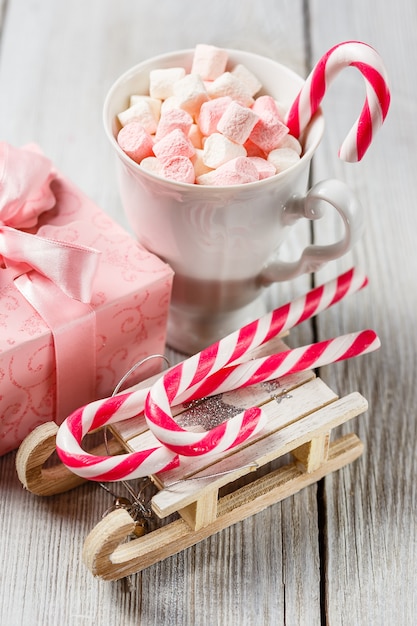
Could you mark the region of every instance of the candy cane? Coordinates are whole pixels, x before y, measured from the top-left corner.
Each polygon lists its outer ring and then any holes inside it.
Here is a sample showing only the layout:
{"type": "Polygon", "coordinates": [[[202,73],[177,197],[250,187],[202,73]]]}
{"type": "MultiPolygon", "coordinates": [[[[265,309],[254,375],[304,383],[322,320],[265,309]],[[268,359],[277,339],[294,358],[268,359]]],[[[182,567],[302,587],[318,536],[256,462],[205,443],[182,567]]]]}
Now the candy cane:
{"type": "MultiPolygon", "coordinates": [[[[188,380],[186,362],[176,370],[172,370],[152,386],[145,403],[145,417],[149,427],[161,442],[172,451],[185,456],[200,456],[225,451],[243,442],[263,427],[265,417],[261,409],[255,410],[249,409],[208,431],[201,433],[195,433],[182,429],[173,419],[170,406],[190,388],[184,388],[184,380],[188,380]]],[[[221,369],[208,377],[189,399],[205,397],[278,378],[282,376],[329,364],[334,362],[368,353],[379,348],[380,343],[375,331],[365,330],[281,353],[221,369]]]]}
{"type": "Polygon", "coordinates": [[[372,47],[364,43],[355,41],[348,41],[334,46],[322,57],[308,77],[288,113],[286,122],[291,134],[298,138],[308,124],[319,107],[329,85],[343,68],[350,66],[358,69],[365,79],[366,97],[364,105],[360,115],[348,134],[339,150],[340,158],[349,162],[353,162],[361,160],[372,141],[375,134],[385,120],[390,104],[390,94],[387,75],[384,65],[380,56],[372,47]]]}
{"type": "MultiPolygon", "coordinates": [[[[164,471],[179,463],[178,456],[155,440],[155,446],[145,451],[116,456],[98,457],[84,451],[81,446],[82,438],[92,430],[136,416],[143,412],[146,398],[150,390],[146,388],[91,403],[77,410],[63,422],[58,432],[56,445],[58,454],[65,465],[78,475],[91,480],[118,480],[136,478],[164,471]]],[[[195,396],[196,389],[214,373],[230,364],[238,364],[250,350],[263,344],[273,337],[308,319],[367,285],[367,278],[359,271],[352,269],[333,280],[312,290],[306,294],[240,329],[187,360],[185,366],[192,375],[189,379],[189,389],[176,398],[179,403],[195,396]]],[[[262,415],[253,410],[240,417],[242,421],[239,428],[243,430],[245,425],[256,428],[252,421],[259,418],[259,428],[262,424],[262,415]]],[[[184,370],[184,363],[169,371],[184,370]]]]}

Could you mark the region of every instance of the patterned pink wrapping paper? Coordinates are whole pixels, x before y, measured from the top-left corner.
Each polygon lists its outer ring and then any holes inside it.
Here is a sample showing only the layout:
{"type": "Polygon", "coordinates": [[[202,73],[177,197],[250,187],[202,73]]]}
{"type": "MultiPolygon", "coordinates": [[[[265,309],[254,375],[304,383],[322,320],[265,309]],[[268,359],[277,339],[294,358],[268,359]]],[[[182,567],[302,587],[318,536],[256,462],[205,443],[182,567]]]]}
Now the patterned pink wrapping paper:
{"type": "MultiPolygon", "coordinates": [[[[37,227],[29,232],[40,236],[88,246],[101,251],[99,267],[94,280],[91,305],[96,317],[96,379],[93,399],[110,396],[119,381],[132,365],[149,355],[164,352],[166,328],[173,273],[169,266],[143,248],[68,180],[59,174],[51,186],[57,202],[55,207],[41,215],[37,227]]],[[[52,420],[59,422],[67,416],[56,416],[57,382],[53,339],[50,328],[14,285],[12,271],[0,267],[2,278],[0,292],[0,455],[18,447],[27,434],[39,424],[52,420]]],[[[83,344],[77,345],[77,336],[82,327],[82,319],[77,331],[77,320],[71,320],[63,330],[75,342],[77,358],[73,368],[83,368],[83,344]]],[[[161,370],[161,360],[156,359],[148,361],[129,381],[130,385],[161,370]]],[[[67,388],[74,410],[81,405],[76,389],[67,388]]],[[[56,302],[56,307],[65,307],[65,296],[62,302],[56,302]]],[[[71,385],[71,381],[67,379],[60,384],[71,385]]]]}

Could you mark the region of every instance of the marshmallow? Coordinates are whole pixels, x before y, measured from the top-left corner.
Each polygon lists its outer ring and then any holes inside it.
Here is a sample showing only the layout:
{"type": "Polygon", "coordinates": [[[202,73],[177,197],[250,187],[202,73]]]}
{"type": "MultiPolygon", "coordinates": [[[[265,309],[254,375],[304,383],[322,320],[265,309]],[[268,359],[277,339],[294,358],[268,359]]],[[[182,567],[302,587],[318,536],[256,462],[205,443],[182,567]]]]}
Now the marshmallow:
{"type": "Polygon", "coordinates": [[[149,80],[150,80],[149,91],[150,97],[163,100],[173,95],[173,87],[175,83],[183,78],[186,73],[184,67],[174,67],[170,68],[156,69],[150,71],[149,80]]]}
{"type": "Polygon", "coordinates": [[[268,95],[262,95],[257,98],[254,102],[252,108],[254,112],[258,114],[261,119],[275,121],[277,118],[279,121],[283,121],[279,105],[275,99],[268,95]]]}
{"type": "Polygon", "coordinates": [[[298,155],[296,151],[289,148],[281,148],[272,150],[269,154],[267,160],[274,165],[277,174],[283,171],[296,164],[300,160],[300,156],[298,155]]]}
{"type": "Polygon", "coordinates": [[[217,125],[218,131],[236,143],[243,144],[247,140],[259,118],[250,108],[242,106],[238,102],[232,101],[223,114],[217,125]]]}
{"type": "Polygon", "coordinates": [[[279,148],[289,148],[293,150],[300,156],[301,156],[302,151],[302,147],[299,141],[292,135],[288,133],[279,144],[279,148]]]}
{"type": "Polygon", "coordinates": [[[217,131],[217,125],[220,119],[232,100],[228,95],[223,97],[219,97],[208,101],[202,104],[197,121],[198,124],[202,133],[207,136],[217,131]]]}
{"type": "Polygon", "coordinates": [[[136,101],[136,103],[132,105],[127,109],[121,112],[117,116],[121,125],[124,126],[134,120],[140,122],[145,129],[150,134],[154,134],[157,129],[159,116],[155,116],[153,108],[146,99],[141,99],[136,101]]]}
{"type": "Polygon", "coordinates": [[[250,135],[250,140],[261,148],[264,152],[268,153],[278,147],[288,132],[288,128],[280,121],[273,122],[260,119],[254,127],[250,135]]]}
{"type": "Polygon", "coordinates": [[[188,158],[192,157],[195,153],[195,149],[190,141],[183,131],[175,129],[158,141],[153,146],[153,154],[162,162],[177,156],[184,156],[188,158]]]}
{"type": "Polygon", "coordinates": [[[156,130],[155,141],[159,141],[173,130],[178,129],[182,131],[187,136],[193,122],[193,118],[185,110],[173,108],[171,109],[165,109],[162,111],[158,126],[156,130]]]}
{"type": "Polygon", "coordinates": [[[152,138],[142,125],[136,121],[132,121],[120,130],[117,136],[117,141],[121,149],[131,158],[139,164],[144,158],[152,155],[153,143],[152,138]]]}
{"type": "Polygon", "coordinates": [[[177,109],[181,108],[180,105],[180,99],[174,96],[170,96],[161,102],[161,113],[162,115],[163,111],[173,109],[177,109]]]}
{"type": "Polygon", "coordinates": [[[238,64],[231,70],[231,74],[237,78],[243,83],[247,86],[249,93],[253,96],[261,90],[262,85],[258,78],[247,68],[242,64],[238,64]]]}
{"type": "Polygon", "coordinates": [[[239,157],[246,157],[246,151],[243,146],[232,141],[219,133],[214,133],[207,137],[204,143],[203,154],[203,160],[206,166],[212,168],[216,168],[230,160],[239,157]]]}
{"type": "Polygon", "coordinates": [[[193,117],[197,116],[203,103],[207,101],[209,98],[204,82],[198,74],[188,74],[176,82],[173,87],[173,94],[179,101],[180,107],[190,113],[193,117]]]}
{"type": "Polygon", "coordinates": [[[197,44],[195,48],[191,71],[192,74],[199,74],[204,81],[212,81],[225,71],[228,58],[227,51],[212,45],[202,44],[197,44]]]}
{"type": "Polygon", "coordinates": [[[192,184],[195,182],[195,174],[193,165],[190,159],[185,156],[173,156],[173,157],[163,162],[160,172],[160,175],[168,179],[180,182],[192,184]]]}
{"type": "Polygon", "coordinates": [[[267,158],[267,154],[258,146],[251,141],[251,139],[249,139],[243,144],[247,152],[247,156],[250,157],[260,157],[265,159],[267,158]]]}
{"type": "Polygon", "coordinates": [[[226,50],[205,44],[197,44],[190,71],[180,67],[156,69],[149,73],[149,95],[134,94],[130,96],[129,107],[117,115],[118,121],[122,127],[117,137],[120,147],[146,171],[180,182],[213,185],[232,185],[261,180],[279,173],[297,163],[302,153],[302,146],[285,125],[286,107],[279,101],[268,95],[255,96],[263,89],[259,80],[244,64],[238,64],[227,72],[228,55],[226,50]]]}
{"type": "Polygon", "coordinates": [[[195,175],[197,177],[213,170],[205,164],[203,160],[203,150],[198,148],[197,147],[195,154],[191,159],[194,167],[195,175]]]}
{"type": "Polygon", "coordinates": [[[269,96],[261,96],[255,102],[252,109],[260,118],[258,122],[254,127],[250,135],[250,140],[267,153],[278,147],[284,138],[288,133],[288,128],[282,121],[275,100],[269,96]]]}
{"type": "Polygon", "coordinates": [[[188,133],[188,137],[195,148],[201,149],[203,146],[203,136],[201,131],[198,125],[196,124],[192,124],[190,128],[188,133]]]}
{"type": "Polygon", "coordinates": [[[140,166],[147,171],[156,174],[160,175],[162,165],[160,161],[154,156],[150,156],[145,158],[140,162],[140,166]]]}
{"type": "Polygon", "coordinates": [[[259,180],[272,176],[276,174],[276,169],[272,162],[269,161],[264,158],[258,157],[249,157],[251,162],[255,165],[258,173],[259,180]]]}
{"type": "Polygon", "coordinates": [[[252,106],[254,100],[246,84],[240,80],[230,72],[224,72],[210,84],[207,88],[208,93],[211,99],[217,98],[223,96],[228,96],[240,103],[243,106],[252,106]]]}
{"type": "Polygon", "coordinates": [[[156,98],[151,98],[150,96],[138,94],[131,94],[129,105],[131,106],[136,104],[141,101],[146,101],[151,109],[156,119],[159,120],[160,115],[161,111],[161,100],[156,98]]]}
{"type": "Polygon", "coordinates": [[[238,157],[229,161],[218,168],[212,171],[197,177],[196,182],[203,185],[224,186],[250,183],[258,180],[258,172],[256,167],[248,157],[238,157]]]}

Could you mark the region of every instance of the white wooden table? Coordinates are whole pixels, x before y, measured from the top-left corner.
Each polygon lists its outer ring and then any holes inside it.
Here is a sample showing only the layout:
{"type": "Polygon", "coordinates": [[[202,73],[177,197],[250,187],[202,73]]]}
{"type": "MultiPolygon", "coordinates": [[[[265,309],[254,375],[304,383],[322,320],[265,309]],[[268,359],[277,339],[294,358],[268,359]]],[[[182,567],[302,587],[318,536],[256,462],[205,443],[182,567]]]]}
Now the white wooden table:
{"type": "MultiPolygon", "coordinates": [[[[111,152],[102,128],[101,109],[106,92],[119,73],[147,57],[204,42],[232,48],[242,48],[277,59],[302,74],[332,45],[347,39],[358,39],[374,45],[384,58],[391,80],[393,100],[388,120],[361,164],[347,165],[337,159],[337,148],[363,102],[363,82],[358,72],[347,70],[329,90],[324,107],[327,129],[314,161],[313,180],[334,176],[347,181],[364,205],[367,221],[366,234],[351,254],[316,275],[317,284],[356,263],[367,272],[371,282],[365,291],[291,334],[292,346],[372,326],[382,339],[382,349],[376,354],[322,369],[320,375],[340,396],[358,389],[369,401],[369,412],[354,425],[365,444],[365,453],[358,461],[314,486],[134,576],[131,592],[121,584],[95,580],[80,560],[81,549],[87,534],[110,504],[107,493],[90,483],[66,494],[43,499],[24,491],[15,473],[15,453],[0,458],[0,623],[9,626],[143,625],[240,626],[341,624],[346,625],[416,624],[417,616],[417,463],[416,320],[417,146],[417,47],[416,43],[417,11],[414,0],[399,0],[395,3],[327,0],[269,0],[153,1],[117,0],[0,0],[0,138],[16,145],[36,141],[56,165],[120,223],[127,227],[118,196],[111,152]]],[[[271,294],[272,304],[304,291],[309,281],[303,278],[271,294]]]]}

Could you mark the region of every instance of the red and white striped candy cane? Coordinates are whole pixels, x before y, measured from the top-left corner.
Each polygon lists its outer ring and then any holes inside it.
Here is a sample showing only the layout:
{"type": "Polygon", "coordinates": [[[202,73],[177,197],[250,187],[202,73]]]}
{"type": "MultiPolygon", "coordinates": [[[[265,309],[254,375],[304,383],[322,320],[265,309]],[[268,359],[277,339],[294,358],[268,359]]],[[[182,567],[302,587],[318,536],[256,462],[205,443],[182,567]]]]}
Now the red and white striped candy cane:
{"type": "MultiPolygon", "coordinates": [[[[200,456],[225,451],[245,441],[263,427],[265,417],[261,409],[254,407],[243,412],[210,430],[202,433],[194,433],[183,429],[174,420],[170,407],[190,389],[187,385],[189,380],[186,361],[166,374],[153,385],[146,399],[145,408],[145,415],[148,425],[159,441],[175,453],[186,456],[200,456]]],[[[374,351],[381,345],[374,330],[366,330],[358,333],[354,333],[243,363],[232,365],[218,370],[204,380],[189,399],[202,398],[266,381],[374,351]]]]}
{"type": "Polygon", "coordinates": [[[367,44],[356,41],[347,41],[334,46],[320,59],[308,77],[287,115],[286,122],[291,134],[298,138],[304,130],[318,109],[329,85],[339,73],[343,69],[348,66],[357,68],[365,78],[366,98],[362,111],[340,147],[339,154],[340,158],[349,162],[355,162],[361,160],[372,141],[375,134],[383,123],[387,115],[390,103],[390,94],[387,75],[383,62],[376,50],[367,44]]]}
{"type": "MultiPolygon", "coordinates": [[[[88,479],[105,481],[131,479],[154,474],[172,467],[179,462],[178,456],[155,440],[155,445],[148,450],[123,455],[98,457],[83,450],[81,444],[83,437],[92,430],[136,416],[143,412],[146,397],[151,389],[147,388],[131,392],[122,393],[110,398],[99,400],[77,410],[63,422],[58,431],[56,445],[58,454],[64,464],[76,474],[88,479]]],[[[275,336],[310,318],[344,298],[366,286],[368,280],[364,274],[353,268],[331,281],[310,291],[306,295],[286,304],[235,332],[190,358],[185,362],[187,371],[193,375],[189,379],[188,389],[177,397],[178,403],[187,401],[195,396],[196,389],[211,375],[230,364],[236,364],[244,358],[248,351],[263,344],[275,336]]],[[[254,409],[246,413],[238,430],[258,419],[259,428],[262,424],[262,417],[258,410],[254,409]]],[[[172,369],[177,371],[184,363],[172,369]]],[[[235,421],[234,428],[238,427],[235,421]]]]}

